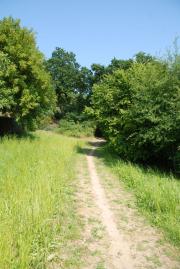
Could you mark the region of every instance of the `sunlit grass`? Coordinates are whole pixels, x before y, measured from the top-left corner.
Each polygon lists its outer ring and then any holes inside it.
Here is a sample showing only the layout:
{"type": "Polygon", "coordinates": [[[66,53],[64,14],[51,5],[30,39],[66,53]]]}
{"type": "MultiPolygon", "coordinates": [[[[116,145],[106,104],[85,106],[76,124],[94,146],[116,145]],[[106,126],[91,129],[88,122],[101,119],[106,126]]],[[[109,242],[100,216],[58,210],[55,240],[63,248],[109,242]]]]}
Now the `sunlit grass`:
{"type": "Polygon", "coordinates": [[[174,245],[180,246],[180,181],[172,175],[160,172],[161,171],[150,169],[146,169],[132,163],[123,161],[119,157],[115,155],[110,153],[109,148],[105,146],[99,150],[99,155],[103,158],[106,165],[110,167],[111,171],[113,171],[125,185],[128,189],[132,190],[135,196],[136,200],[136,204],[139,209],[147,216],[152,223],[158,227],[163,231],[166,238],[171,241],[174,245]]]}
{"type": "Polygon", "coordinates": [[[60,252],[68,239],[75,240],[78,234],[78,221],[75,212],[74,195],[74,189],[73,185],[74,179],[74,170],[76,153],[74,148],[77,144],[77,140],[70,138],[66,138],[55,134],[43,132],[35,133],[34,138],[23,138],[19,139],[15,138],[5,138],[0,141],[0,238],[0,268],[6,269],[47,268],[47,261],[50,254],[59,251],[59,256],[61,256],[60,252]]]}
{"type": "Polygon", "coordinates": [[[75,122],[72,120],[70,121],[66,120],[62,120],[59,122],[59,126],[55,131],[58,133],[68,136],[80,138],[87,137],[91,137],[94,135],[94,131],[95,127],[93,123],[94,122],[89,121],[79,122],[75,122]]]}

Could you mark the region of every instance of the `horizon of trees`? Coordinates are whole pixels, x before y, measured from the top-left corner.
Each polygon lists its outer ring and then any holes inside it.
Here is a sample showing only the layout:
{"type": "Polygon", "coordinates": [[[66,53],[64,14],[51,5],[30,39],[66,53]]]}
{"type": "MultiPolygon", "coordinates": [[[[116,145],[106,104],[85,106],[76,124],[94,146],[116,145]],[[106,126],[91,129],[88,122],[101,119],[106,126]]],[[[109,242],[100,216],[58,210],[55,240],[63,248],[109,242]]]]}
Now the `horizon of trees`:
{"type": "Polygon", "coordinates": [[[168,57],[160,59],[143,52],[138,53],[130,59],[125,60],[113,58],[108,66],[95,63],[92,64],[90,69],[83,67],[77,62],[75,54],[58,47],[52,52],[52,57],[46,60],[44,56],[37,47],[34,32],[20,25],[20,21],[10,17],[0,20],[0,115],[12,118],[25,130],[34,130],[46,118],[53,117],[57,120],[66,119],[77,121],[93,120],[101,130],[104,136],[118,154],[122,157],[132,161],[138,161],[146,163],[151,161],[162,162],[171,166],[180,167],[180,81],[180,56],[176,42],[174,52],[168,52],[168,57]]]}

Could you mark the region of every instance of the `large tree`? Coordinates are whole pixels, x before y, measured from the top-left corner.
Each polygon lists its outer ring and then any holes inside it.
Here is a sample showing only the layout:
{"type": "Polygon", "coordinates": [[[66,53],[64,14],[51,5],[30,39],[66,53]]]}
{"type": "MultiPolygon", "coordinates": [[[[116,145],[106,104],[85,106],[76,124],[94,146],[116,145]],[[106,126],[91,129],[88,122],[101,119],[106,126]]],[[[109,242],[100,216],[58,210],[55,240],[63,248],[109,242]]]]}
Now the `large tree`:
{"type": "Polygon", "coordinates": [[[173,71],[167,65],[157,61],[136,62],[127,70],[120,69],[111,74],[105,76],[104,79],[93,87],[93,98],[92,98],[95,116],[106,137],[117,152],[121,155],[131,160],[140,161],[150,161],[155,160],[168,161],[172,162],[177,152],[180,141],[180,91],[179,82],[173,71]]]}
{"type": "Polygon", "coordinates": [[[91,68],[93,75],[93,84],[95,84],[101,82],[105,76],[105,75],[112,74],[114,71],[122,69],[122,70],[126,70],[130,68],[133,63],[133,60],[131,59],[125,60],[114,58],[113,58],[108,66],[106,66],[99,64],[93,64],[92,63],[91,68]]]}
{"type": "Polygon", "coordinates": [[[84,67],[82,67],[77,63],[75,54],[71,52],[68,52],[61,48],[57,47],[53,53],[51,58],[47,62],[47,67],[52,77],[54,88],[56,92],[58,100],[58,105],[59,113],[57,113],[57,116],[62,117],[66,116],[68,113],[72,113],[79,114],[83,111],[84,107],[89,103],[89,98],[91,93],[92,75],[91,71],[84,67]]]}
{"type": "Polygon", "coordinates": [[[171,161],[174,157],[180,142],[180,89],[176,79],[170,71],[167,65],[159,62],[149,62],[146,64],[134,64],[129,75],[130,87],[134,92],[132,105],[124,119],[125,124],[123,132],[127,142],[128,148],[128,153],[133,159],[148,160],[167,160],[171,161]]]}
{"type": "Polygon", "coordinates": [[[15,119],[22,127],[31,129],[37,127],[37,124],[46,116],[52,115],[55,105],[55,94],[52,88],[50,76],[45,69],[45,63],[43,55],[38,49],[36,45],[34,33],[26,28],[21,27],[20,21],[9,17],[0,21],[0,113],[7,116],[15,119]]]}
{"type": "Polygon", "coordinates": [[[103,65],[94,63],[94,64],[91,65],[91,69],[93,74],[93,84],[97,83],[101,81],[102,81],[102,80],[105,74],[106,76],[107,72],[107,68],[103,65]]]}

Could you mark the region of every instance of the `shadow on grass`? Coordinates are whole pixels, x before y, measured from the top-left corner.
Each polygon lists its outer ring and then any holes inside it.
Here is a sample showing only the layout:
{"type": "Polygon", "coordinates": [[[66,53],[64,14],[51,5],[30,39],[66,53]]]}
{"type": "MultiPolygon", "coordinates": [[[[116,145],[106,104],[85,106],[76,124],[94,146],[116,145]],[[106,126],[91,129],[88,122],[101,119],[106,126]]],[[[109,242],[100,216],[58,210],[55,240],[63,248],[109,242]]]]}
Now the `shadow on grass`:
{"type": "Polygon", "coordinates": [[[76,148],[77,153],[83,154],[89,156],[95,156],[101,158],[98,153],[99,151],[106,143],[105,141],[100,140],[98,141],[90,141],[86,143],[91,146],[91,148],[87,147],[82,147],[78,145],[76,148]]]}
{"type": "Polygon", "coordinates": [[[157,166],[148,164],[133,162],[130,161],[121,157],[113,151],[113,150],[106,141],[100,139],[99,141],[91,141],[87,142],[90,147],[92,148],[86,147],[83,148],[79,146],[78,145],[76,149],[78,153],[90,156],[94,156],[102,160],[102,161],[105,165],[109,167],[113,167],[117,165],[119,163],[117,162],[122,162],[125,164],[130,164],[140,170],[144,173],[148,173],[151,171],[152,173],[156,173],[169,177],[173,176],[178,180],[180,179],[179,174],[176,173],[172,171],[167,170],[157,166]]]}
{"type": "Polygon", "coordinates": [[[31,132],[23,132],[22,133],[14,134],[16,133],[12,134],[9,134],[11,133],[4,134],[0,136],[0,141],[3,141],[5,139],[16,139],[18,140],[27,139],[31,141],[32,139],[32,141],[38,139],[38,136],[35,134],[31,132]]]}

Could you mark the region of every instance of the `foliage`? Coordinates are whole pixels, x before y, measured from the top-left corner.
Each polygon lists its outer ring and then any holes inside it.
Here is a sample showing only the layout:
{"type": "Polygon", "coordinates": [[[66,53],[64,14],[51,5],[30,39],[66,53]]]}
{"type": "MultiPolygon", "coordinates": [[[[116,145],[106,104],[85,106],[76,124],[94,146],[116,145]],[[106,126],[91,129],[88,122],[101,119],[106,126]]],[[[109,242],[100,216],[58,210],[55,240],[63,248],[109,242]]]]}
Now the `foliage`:
{"type": "Polygon", "coordinates": [[[80,259],[74,258],[74,252],[77,252],[77,247],[71,246],[69,241],[78,239],[79,233],[79,222],[74,201],[74,165],[76,156],[75,149],[77,142],[75,139],[62,137],[53,133],[39,132],[28,138],[19,139],[13,138],[10,139],[4,138],[1,142],[0,182],[1,186],[0,207],[0,216],[1,220],[0,227],[0,268],[13,268],[24,269],[26,268],[39,269],[52,267],[48,263],[49,257],[53,256],[58,263],[59,256],[55,253],[61,253],[61,258],[60,263],[63,268],[67,268],[66,264],[71,264],[73,268],[79,268],[80,259]],[[68,251],[68,256],[62,258],[66,248],[68,251]]]}
{"type": "Polygon", "coordinates": [[[143,63],[134,62],[132,66],[126,70],[119,69],[110,75],[106,75],[102,81],[93,87],[93,98],[92,98],[94,109],[93,113],[104,132],[106,137],[120,155],[131,160],[140,161],[150,161],[154,160],[169,161],[173,162],[180,140],[180,91],[179,82],[166,64],[154,60],[143,63]]]}
{"type": "Polygon", "coordinates": [[[113,75],[109,75],[105,76],[103,81],[99,84],[95,84],[93,88],[93,97],[92,95],[93,110],[90,111],[93,113],[99,124],[103,130],[106,138],[109,139],[113,139],[119,132],[120,128],[122,124],[120,116],[123,116],[126,109],[130,102],[130,98],[131,92],[129,88],[128,80],[126,74],[123,70],[118,70],[113,73],[113,75]]]}
{"type": "Polygon", "coordinates": [[[69,136],[78,137],[86,137],[93,136],[94,132],[94,127],[95,129],[94,122],[86,120],[87,121],[75,121],[71,119],[67,120],[68,119],[61,119],[59,123],[59,127],[56,131],[59,133],[69,136]]]}
{"type": "Polygon", "coordinates": [[[76,86],[76,101],[74,106],[72,110],[73,111],[78,114],[80,115],[83,114],[84,110],[86,106],[90,106],[91,98],[92,94],[93,76],[92,71],[85,67],[81,67],[78,74],[76,86]]]}
{"type": "Polygon", "coordinates": [[[0,21],[0,113],[14,118],[25,128],[34,128],[41,119],[52,114],[55,104],[55,95],[51,85],[50,77],[45,69],[43,56],[36,47],[34,33],[26,28],[22,28],[20,25],[20,21],[9,17],[0,21]]]}
{"type": "Polygon", "coordinates": [[[92,64],[91,67],[91,69],[93,73],[93,84],[100,82],[103,78],[106,73],[107,73],[106,68],[105,66],[98,64],[92,64]]]}
{"type": "Polygon", "coordinates": [[[162,229],[166,238],[170,240],[174,245],[180,246],[180,229],[179,214],[180,198],[179,194],[180,190],[180,183],[178,179],[174,177],[170,174],[164,174],[158,170],[154,170],[149,168],[145,169],[139,166],[129,162],[125,162],[116,155],[112,153],[110,148],[107,145],[99,149],[98,156],[103,157],[104,162],[118,177],[120,181],[124,183],[127,188],[133,191],[136,199],[136,204],[139,209],[144,213],[154,225],[162,229]]]}
{"type": "Polygon", "coordinates": [[[132,59],[124,60],[119,59],[115,58],[113,58],[108,66],[104,66],[99,64],[93,64],[92,63],[91,68],[93,75],[92,81],[94,85],[104,80],[105,75],[111,74],[115,71],[119,69],[126,70],[130,68],[133,62],[133,60],[132,59]]]}
{"type": "Polygon", "coordinates": [[[126,70],[130,68],[133,63],[133,60],[132,59],[124,60],[113,58],[111,61],[110,65],[108,65],[107,69],[107,73],[111,73],[110,74],[119,69],[121,69],[126,70]]]}
{"type": "Polygon", "coordinates": [[[156,61],[155,57],[153,57],[149,54],[144,53],[144,52],[141,51],[137,53],[134,58],[135,58],[135,62],[144,64],[149,62],[153,62],[153,61],[155,62],[156,61]]]}
{"type": "Polygon", "coordinates": [[[78,76],[79,65],[76,61],[75,56],[76,55],[71,52],[67,52],[64,50],[60,48],[56,48],[56,49],[52,54],[52,58],[50,58],[47,62],[47,67],[49,71],[51,74],[53,80],[53,84],[57,95],[58,105],[61,114],[65,114],[66,111],[69,110],[72,105],[74,101],[75,96],[76,82],[77,74],[78,76]]]}
{"type": "Polygon", "coordinates": [[[91,77],[92,75],[90,70],[84,67],[80,68],[80,65],[77,63],[75,54],[71,52],[67,52],[61,48],[56,48],[56,50],[52,53],[52,57],[47,61],[47,67],[52,76],[54,88],[56,92],[58,101],[58,106],[59,112],[57,116],[61,117],[65,116],[69,112],[75,112],[80,114],[83,110],[85,106],[89,103],[89,98],[91,91],[91,77]]]}
{"type": "Polygon", "coordinates": [[[180,107],[177,106],[180,104],[180,89],[174,78],[170,73],[166,65],[160,64],[149,63],[145,65],[134,65],[130,73],[130,87],[134,90],[133,102],[125,119],[124,134],[127,138],[128,143],[130,143],[129,153],[128,154],[133,156],[134,159],[139,159],[148,160],[153,158],[157,159],[164,159],[173,158],[177,149],[180,139],[179,135],[180,133],[180,107]]]}

